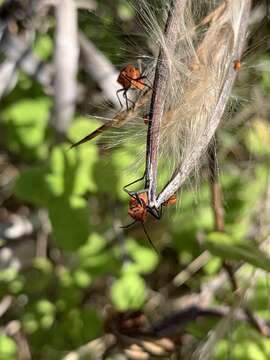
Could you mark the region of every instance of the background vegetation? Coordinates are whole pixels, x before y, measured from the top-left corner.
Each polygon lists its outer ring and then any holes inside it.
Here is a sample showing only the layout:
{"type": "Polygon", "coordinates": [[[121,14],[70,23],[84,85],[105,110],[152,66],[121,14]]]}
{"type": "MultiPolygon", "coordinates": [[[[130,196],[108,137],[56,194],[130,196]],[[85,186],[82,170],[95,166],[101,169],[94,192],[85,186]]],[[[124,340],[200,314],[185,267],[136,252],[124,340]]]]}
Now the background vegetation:
{"type": "Polygon", "coordinates": [[[117,105],[115,90],[117,73],[125,63],[136,64],[138,53],[155,54],[153,46],[141,32],[138,15],[126,1],[87,0],[83,1],[63,0],[60,5],[55,1],[10,0],[1,3],[0,125],[0,359],[110,359],[147,359],[159,357],[175,359],[229,359],[258,360],[270,358],[269,274],[270,208],[270,118],[269,93],[270,89],[269,20],[264,2],[255,1],[251,19],[251,33],[233,97],[229,119],[225,119],[217,137],[220,173],[217,185],[221,188],[224,210],[224,231],[217,226],[211,193],[213,189],[206,160],[199,183],[182,189],[178,207],[167,209],[162,221],[149,219],[146,225],[152,240],[160,252],[160,256],[149,246],[140,225],[124,230],[120,227],[130,223],[127,212],[129,197],[122,191],[123,186],[134,179],[134,174],[124,170],[137,159],[134,150],[122,143],[110,150],[102,148],[98,142],[91,142],[69,151],[69,144],[78,140],[102,123],[88,114],[110,117],[117,105]],[[63,32],[71,46],[71,56],[58,49],[63,32]],[[77,62],[72,33],[74,29],[79,31],[80,58],[77,62]],[[63,64],[72,64],[63,75],[63,64]]]}

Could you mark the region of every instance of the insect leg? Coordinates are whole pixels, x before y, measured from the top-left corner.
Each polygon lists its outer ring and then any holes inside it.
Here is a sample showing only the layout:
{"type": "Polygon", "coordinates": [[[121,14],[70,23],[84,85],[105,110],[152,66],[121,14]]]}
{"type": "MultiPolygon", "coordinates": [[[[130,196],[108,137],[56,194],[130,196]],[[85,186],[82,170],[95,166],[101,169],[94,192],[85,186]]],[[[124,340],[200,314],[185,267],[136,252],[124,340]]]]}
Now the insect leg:
{"type": "MultiPolygon", "coordinates": [[[[141,224],[145,235],[152,248],[153,248],[158,255],[160,255],[159,251],[157,249],[153,243],[147,231],[144,223],[142,221],[141,224]]],[[[138,221],[135,221],[125,226],[123,226],[120,228],[126,229],[131,227],[138,221]]]]}
{"type": "Polygon", "coordinates": [[[134,109],[135,105],[135,102],[130,99],[127,97],[127,99],[131,104],[132,102],[132,106],[134,109]]]}
{"type": "Polygon", "coordinates": [[[157,249],[153,243],[147,231],[144,223],[142,222],[141,222],[143,229],[144,232],[148,241],[157,254],[160,255],[159,251],[157,249]]]}
{"type": "MultiPolygon", "coordinates": [[[[141,82],[138,80],[146,79],[150,84],[150,81],[147,76],[142,74],[139,78],[135,79],[136,81],[141,82]]],[[[152,89],[152,86],[149,85],[144,82],[143,85],[150,89],[152,89]]]]}
{"type": "Polygon", "coordinates": [[[136,199],[138,199],[133,195],[137,194],[136,192],[132,192],[127,189],[127,187],[132,186],[130,185],[136,184],[136,183],[141,181],[144,180],[145,176],[145,171],[143,175],[141,178],[137,179],[134,181],[124,186],[123,189],[128,195],[136,199]]]}
{"type": "Polygon", "coordinates": [[[125,100],[126,104],[126,106],[127,112],[129,110],[128,105],[127,90],[128,89],[124,89],[123,96],[125,100]]]}
{"type": "Polygon", "coordinates": [[[116,93],[118,100],[120,104],[120,107],[123,108],[123,105],[120,99],[119,94],[119,93],[124,91],[125,93],[125,89],[123,88],[118,90],[117,89],[116,93]]]}
{"type": "Polygon", "coordinates": [[[135,221],[134,221],[131,223],[127,225],[122,226],[119,228],[126,229],[132,227],[137,221],[136,219],[135,221]]]}

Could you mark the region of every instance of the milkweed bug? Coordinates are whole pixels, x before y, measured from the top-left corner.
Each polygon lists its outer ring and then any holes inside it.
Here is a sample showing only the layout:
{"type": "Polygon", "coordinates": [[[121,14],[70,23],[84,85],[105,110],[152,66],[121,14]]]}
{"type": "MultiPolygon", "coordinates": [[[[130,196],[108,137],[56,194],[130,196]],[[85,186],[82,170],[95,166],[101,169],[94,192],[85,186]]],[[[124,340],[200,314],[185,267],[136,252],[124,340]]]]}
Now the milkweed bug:
{"type": "Polygon", "coordinates": [[[128,98],[127,93],[128,89],[143,90],[145,87],[152,88],[144,82],[143,79],[147,79],[145,78],[147,77],[142,75],[139,69],[130,64],[128,64],[121,70],[117,79],[117,82],[124,88],[117,90],[116,94],[121,107],[123,107],[122,103],[119,97],[119,93],[122,92],[126,102],[126,107],[128,111],[128,102],[132,103],[133,107],[135,104],[132,100],[128,98]]]}
{"type": "Polygon", "coordinates": [[[131,224],[126,227],[128,227],[132,225],[137,222],[140,222],[143,228],[145,234],[149,242],[156,252],[158,253],[158,252],[151,239],[145,227],[145,223],[148,213],[151,213],[156,219],[160,219],[162,215],[162,206],[166,206],[173,205],[175,204],[177,200],[176,195],[172,195],[167,201],[162,204],[161,209],[157,212],[148,207],[148,197],[147,192],[137,194],[131,195],[131,198],[129,204],[129,208],[128,212],[129,216],[133,218],[134,222],[131,224]]]}

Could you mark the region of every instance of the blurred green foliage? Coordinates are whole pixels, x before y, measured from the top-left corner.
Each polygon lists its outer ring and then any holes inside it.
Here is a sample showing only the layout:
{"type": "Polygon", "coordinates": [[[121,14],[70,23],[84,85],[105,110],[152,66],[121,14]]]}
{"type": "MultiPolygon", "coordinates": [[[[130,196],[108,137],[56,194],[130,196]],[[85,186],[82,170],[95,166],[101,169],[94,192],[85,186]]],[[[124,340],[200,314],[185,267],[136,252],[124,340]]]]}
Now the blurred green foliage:
{"type": "Polygon", "coordinates": [[[0,354],[1,360],[11,360],[16,359],[16,345],[14,341],[9,337],[5,335],[0,333],[0,354]]]}
{"type": "MultiPolygon", "coordinates": [[[[1,109],[1,129],[5,132],[4,145],[9,152],[20,158],[22,164],[14,186],[14,197],[21,203],[31,207],[48,209],[52,232],[50,240],[61,255],[59,264],[51,258],[35,258],[31,265],[21,271],[14,268],[0,269],[0,297],[10,294],[16,299],[27,299],[24,306],[18,306],[15,314],[28,338],[34,358],[41,358],[41,354],[49,354],[52,349],[57,354],[74,349],[102,335],[102,313],[104,304],[111,304],[120,311],[141,309],[148,300],[151,289],[156,287],[157,275],[163,259],[147,244],[143,231],[137,229],[123,234],[124,243],[114,230],[116,218],[125,224],[129,222],[127,215],[128,197],[122,190],[123,186],[135,179],[133,175],[122,172],[125,167],[136,161],[136,154],[123,146],[103,153],[95,142],[89,142],[75,149],[69,149],[71,144],[99,126],[100,122],[79,112],[67,132],[66,142],[58,143],[50,124],[52,101],[34,82],[25,75],[21,74],[17,86],[5,100],[1,109]],[[98,286],[105,290],[98,301],[95,294],[98,286]]],[[[214,232],[214,220],[211,206],[209,185],[206,180],[197,185],[197,192],[187,187],[182,191],[177,209],[171,209],[160,223],[151,219],[148,231],[152,239],[161,251],[171,246],[176,255],[177,266],[174,270],[175,275],[206,249],[212,254],[211,259],[188,285],[193,289],[198,288],[198,284],[216,275],[224,260],[245,264],[253,271],[260,269],[270,272],[270,256],[259,248],[262,239],[251,239],[249,234],[256,206],[263,198],[269,175],[270,153],[270,130],[269,119],[255,117],[250,120],[249,126],[243,126],[238,146],[244,149],[246,158],[254,159],[252,166],[244,169],[233,158],[229,148],[234,142],[234,136],[228,129],[220,132],[220,149],[223,159],[220,179],[224,195],[226,234],[214,232]],[[205,235],[202,247],[197,240],[199,231],[205,235]]],[[[267,360],[270,356],[270,342],[246,325],[236,325],[229,335],[218,343],[214,359],[257,360],[267,360]]],[[[117,36],[118,26],[114,24],[114,15],[103,2],[99,2],[98,10],[102,16],[98,19],[89,12],[79,13],[79,26],[100,48],[106,55],[118,65],[126,57],[124,52],[115,53],[112,49],[120,49],[123,39],[117,36]]],[[[256,283],[249,301],[250,307],[269,320],[268,305],[269,282],[261,278],[256,283]]],[[[35,53],[44,60],[51,59],[53,52],[53,36],[49,33],[38,37],[34,47],[35,53]]],[[[8,335],[0,333],[0,360],[16,359],[16,343],[8,335]]],[[[116,8],[119,22],[128,29],[132,29],[133,11],[124,1],[118,1],[116,8]]],[[[270,88],[269,72],[263,71],[260,85],[267,92],[270,88]]],[[[226,294],[222,300],[230,302],[230,295],[226,294]]],[[[200,333],[196,325],[193,334],[200,333]]],[[[202,337],[206,337],[208,331],[204,330],[202,337]]]]}

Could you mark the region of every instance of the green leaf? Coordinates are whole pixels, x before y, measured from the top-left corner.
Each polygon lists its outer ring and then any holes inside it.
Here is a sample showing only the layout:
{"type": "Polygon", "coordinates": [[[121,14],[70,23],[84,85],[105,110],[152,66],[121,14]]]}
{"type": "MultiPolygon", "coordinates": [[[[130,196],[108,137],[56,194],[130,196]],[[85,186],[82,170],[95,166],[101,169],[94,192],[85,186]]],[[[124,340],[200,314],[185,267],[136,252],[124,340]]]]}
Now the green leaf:
{"type": "Polygon", "coordinates": [[[0,333],[0,359],[3,360],[15,360],[16,358],[17,349],[16,344],[11,338],[5,335],[0,333]]]}
{"type": "MultiPolygon", "coordinates": [[[[124,186],[130,183],[139,178],[143,175],[143,171],[142,165],[139,170],[134,171],[135,165],[138,169],[138,163],[137,154],[134,150],[124,149],[126,150],[121,149],[117,149],[112,153],[111,158],[111,165],[116,173],[117,175],[117,181],[116,192],[118,197],[122,200],[127,200],[127,194],[123,190],[124,186]]],[[[132,189],[136,189],[138,186],[142,186],[143,182],[139,182],[133,186],[132,189]]]]}
{"type": "Polygon", "coordinates": [[[66,287],[71,287],[69,286],[73,285],[73,280],[70,269],[66,268],[62,266],[58,270],[57,275],[59,279],[61,286],[66,287]]]}
{"type": "Polygon", "coordinates": [[[122,21],[126,21],[131,20],[134,16],[134,11],[133,7],[131,7],[129,3],[128,3],[123,2],[118,5],[118,10],[117,8],[118,15],[122,21]]]}
{"type": "Polygon", "coordinates": [[[83,198],[74,197],[67,198],[63,197],[55,198],[49,205],[49,216],[52,224],[53,232],[54,239],[59,247],[66,250],[75,250],[87,241],[89,233],[90,228],[89,219],[89,214],[86,202],[83,198]]]}
{"type": "Polygon", "coordinates": [[[220,245],[226,245],[230,246],[231,245],[235,245],[235,244],[240,241],[233,238],[233,237],[225,233],[221,232],[213,232],[209,234],[205,240],[212,243],[220,245]]]}
{"type": "Polygon", "coordinates": [[[270,344],[269,339],[265,338],[249,326],[247,325],[240,325],[231,330],[227,340],[223,339],[216,344],[214,358],[216,360],[221,360],[229,358],[236,360],[268,360],[270,355],[270,344]]]}
{"type": "Polygon", "coordinates": [[[146,289],[144,280],[137,274],[133,272],[125,272],[119,279],[115,281],[111,289],[111,299],[115,307],[120,311],[133,310],[138,309],[142,307],[146,299],[146,289]]]}
{"type": "Polygon", "coordinates": [[[24,330],[27,332],[25,333],[31,334],[35,333],[38,330],[39,326],[38,319],[37,321],[35,314],[30,312],[29,312],[23,314],[22,322],[24,330]]]}
{"type": "Polygon", "coordinates": [[[93,255],[94,255],[102,251],[106,244],[104,237],[97,233],[92,233],[88,238],[87,242],[79,249],[78,254],[80,258],[80,261],[83,261],[83,259],[86,259],[93,255]]]}
{"type": "Polygon", "coordinates": [[[18,295],[20,293],[24,290],[25,281],[23,276],[19,276],[16,280],[12,280],[14,281],[8,283],[8,288],[10,293],[18,295]]]}
{"type": "Polygon", "coordinates": [[[53,43],[52,39],[49,35],[45,34],[43,34],[38,36],[36,42],[35,42],[33,50],[36,55],[43,60],[48,60],[51,56],[53,52],[53,43]]]}
{"type": "Polygon", "coordinates": [[[88,238],[87,242],[82,245],[78,251],[78,265],[77,263],[78,268],[82,268],[88,272],[92,276],[100,276],[104,274],[111,273],[118,270],[118,267],[116,261],[113,256],[112,252],[108,251],[106,248],[106,242],[104,238],[100,235],[96,233],[92,233],[88,238]]]}
{"type": "Polygon", "coordinates": [[[83,194],[87,191],[95,192],[97,188],[94,176],[94,166],[98,159],[98,152],[97,148],[95,144],[91,144],[87,147],[83,147],[78,149],[76,158],[77,164],[77,168],[75,181],[74,186],[74,193],[79,194],[83,194]]]}
{"type": "Polygon", "coordinates": [[[53,266],[50,260],[46,258],[40,257],[36,257],[33,262],[33,267],[38,270],[42,272],[42,273],[47,275],[51,275],[53,271],[53,266]]]}
{"type": "Polygon", "coordinates": [[[249,308],[256,312],[257,313],[261,316],[267,319],[269,319],[269,311],[268,307],[269,295],[269,280],[267,276],[259,277],[256,280],[256,282],[253,287],[253,291],[250,293],[249,304],[249,308]]]}
{"type": "Polygon", "coordinates": [[[46,166],[42,166],[38,167],[34,167],[21,173],[17,179],[14,187],[14,191],[17,196],[22,199],[26,201],[31,202],[37,205],[43,206],[47,206],[50,199],[50,190],[47,183],[46,183],[45,179],[49,170],[46,166]]]}
{"type": "Polygon", "coordinates": [[[46,299],[42,299],[38,301],[37,301],[36,305],[36,309],[38,313],[43,315],[48,314],[54,314],[55,312],[55,305],[53,303],[46,299]]]}
{"type": "Polygon", "coordinates": [[[221,264],[221,259],[218,257],[212,257],[204,266],[203,268],[206,274],[211,276],[212,275],[216,274],[220,268],[221,264]]]}
{"type": "Polygon", "coordinates": [[[237,241],[229,235],[222,233],[214,232],[209,234],[203,243],[205,248],[215,255],[225,260],[229,260],[242,261],[247,262],[254,266],[265,270],[270,272],[270,257],[266,253],[261,250],[255,245],[249,242],[237,241]]]}
{"type": "Polygon", "coordinates": [[[34,296],[34,294],[38,293],[40,294],[45,291],[48,287],[52,285],[53,279],[54,274],[45,272],[37,267],[33,266],[28,268],[27,272],[24,272],[24,281],[25,279],[24,289],[29,295],[30,297],[34,296]]]}
{"type": "Polygon", "coordinates": [[[73,274],[74,282],[78,287],[83,288],[87,288],[91,283],[92,279],[88,272],[82,269],[76,269],[73,274]]]}
{"type": "Polygon", "coordinates": [[[94,339],[101,335],[102,329],[102,323],[101,319],[99,315],[95,310],[89,309],[83,309],[85,310],[80,310],[79,315],[83,323],[82,334],[83,344],[87,341],[94,339]]]}
{"type": "Polygon", "coordinates": [[[49,116],[49,111],[51,104],[50,99],[43,97],[42,98],[30,99],[23,99],[15,102],[2,112],[2,116],[4,121],[5,131],[5,139],[11,151],[17,152],[30,157],[36,156],[45,158],[47,155],[47,147],[44,142],[45,140],[45,133],[49,116]]]}
{"type": "Polygon", "coordinates": [[[50,329],[52,326],[55,320],[55,318],[54,314],[47,314],[43,316],[40,319],[40,326],[41,328],[47,330],[45,329],[50,329]]]}
{"type": "Polygon", "coordinates": [[[267,121],[260,118],[257,118],[252,121],[252,126],[247,129],[247,134],[245,138],[246,142],[246,145],[249,151],[256,156],[264,156],[270,155],[269,142],[270,144],[270,126],[268,122],[267,121]]]}
{"type": "Polygon", "coordinates": [[[77,150],[69,149],[64,145],[54,147],[52,152],[50,161],[51,163],[50,170],[50,174],[47,175],[46,180],[51,191],[56,196],[60,196],[64,194],[68,196],[71,194],[81,195],[88,191],[92,191],[96,189],[93,179],[92,169],[97,157],[97,148],[93,143],[88,146],[77,150]]]}
{"type": "Polygon", "coordinates": [[[10,282],[16,280],[18,275],[18,270],[13,267],[14,268],[11,267],[4,269],[3,268],[0,272],[0,281],[6,282],[10,282]]]}
{"type": "Polygon", "coordinates": [[[158,261],[158,256],[154,250],[148,247],[141,246],[136,243],[136,242],[132,240],[128,240],[126,243],[127,249],[133,261],[133,263],[129,265],[128,270],[143,274],[144,273],[149,273],[154,270],[157,265],[158,261]]]}
{"type": "Polygon", "coordinates": [[[119,187],[119,174],[110,157],[101,157],[94,165],[93,174],[94,172],[94,180],[96,184],[98,191],[99,194],[108,194],[112,199],[117,194],[119,187]]]}
{"type": "Polygon", "coordinates": [[[33,203],[40,206],[52,207],[55,198],[59,197],[64,198],[65,196],[67,202],[70,196],[75,197],[74,195],[82,195],[87,191],[95,190],[96,186],[93,180],[92,168],[97,156],[97,148],[93,145],[89,146],[77,152],[68,151],[68,149],[63,145],[54,147],[50,160],[50,167],[47,166],[35,167],[22,173],[17,179],[14,190],[16,195],[22,199],[33,203]]]}
{"type": "MultiPolygon", "coordinates": [[[[72,143],[74,143],[80,140],[96,129],[101,125],[101,122],[93,118],[89,118],[83,117],[82,116],[74,119],[74,120],[69,128],[67,132],[67,136],[72,143]]],[[[94,143],[90,141],[77,148],[86,147],[90,145],[88,144],[94,143]]]]}
{"type": "Polygon", "coordinates": [[[61,347],[65,350],[69,349],[73,349],[90,341],[100,336],[102,331],[102,325],[101,318],[95,310],[89,309],[74,308],[68,309],[70,310],[66,312],[64,317],[57,323],[54,329],[54,346],[61,347]]]}

